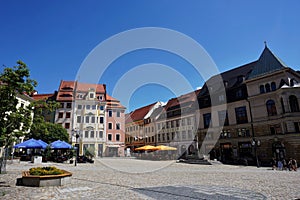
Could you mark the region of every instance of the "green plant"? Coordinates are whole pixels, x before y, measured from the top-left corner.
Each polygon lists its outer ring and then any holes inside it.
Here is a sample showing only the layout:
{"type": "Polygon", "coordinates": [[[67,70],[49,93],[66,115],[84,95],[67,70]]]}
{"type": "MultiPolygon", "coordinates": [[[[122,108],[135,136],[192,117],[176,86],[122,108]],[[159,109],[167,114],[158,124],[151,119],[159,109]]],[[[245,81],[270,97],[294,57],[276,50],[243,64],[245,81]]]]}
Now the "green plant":
{"type": "Polygon", "coordinates": [[[87,156],[87,157],[92,159],[95,155],[95,148],[91,146],[92,147],[87,147],[89,148],[85,149],[84,155],[87,156]]]}
{"type": "Polygon", "coordinates": [[[29,169],[30,176],[31,175],[43,176],[46,175],[57,175],[65,173],[61,170],[55,167],[49,166],[51,167],[41,167],[33,168],[29,169]]]}

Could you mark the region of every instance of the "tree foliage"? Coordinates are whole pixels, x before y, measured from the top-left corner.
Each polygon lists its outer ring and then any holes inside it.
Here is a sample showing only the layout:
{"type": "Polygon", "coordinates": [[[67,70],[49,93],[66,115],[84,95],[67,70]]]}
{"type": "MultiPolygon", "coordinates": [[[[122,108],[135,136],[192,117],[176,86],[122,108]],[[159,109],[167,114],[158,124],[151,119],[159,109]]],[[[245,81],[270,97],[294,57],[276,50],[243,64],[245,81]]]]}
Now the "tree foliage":
{"type": "Polygon", "coordinates": [[[49,122],[45,122],[44,117],[44,112],[54,112],[60,105],[60,104],[54,101],[37,101],[33,103],[34,109],[34,117],[30,132],[28,136],[28,138],[40,139],[44,141],[49,144],[50,143],[55,141],[58,140],[68,141],[69,140],[69,136],[66,130],[59,124],[54,124],[49,122]]]}
{"type": "Polygon", "coordinates": [[[32,120],[32,110],[31,106],[23,107],[17,107],[18,101],[17,97],[21,95],[28,94],[32,93],[37,84],[38,83],[30,78],[30,72],[26,64],[21,61],[18,61],[16,66],[11,68],[7,67],[4,68],[3,72],[0,73],[0,145],[6,147],[11,144],[11,142],[17,138],[26,134],[30,127],[32,120]]]}

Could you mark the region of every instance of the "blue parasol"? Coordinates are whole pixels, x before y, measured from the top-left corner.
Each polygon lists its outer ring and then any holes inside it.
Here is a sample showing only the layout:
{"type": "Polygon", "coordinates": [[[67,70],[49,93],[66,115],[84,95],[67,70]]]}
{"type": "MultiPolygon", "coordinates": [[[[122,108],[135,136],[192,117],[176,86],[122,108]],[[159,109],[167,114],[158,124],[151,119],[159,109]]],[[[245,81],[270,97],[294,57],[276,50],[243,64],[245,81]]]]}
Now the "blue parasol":
{"type": "Polygon", "coordinates": [[[45,149],[47,145],[45,142],[36,140],[32,138],[33,139],[30,139],[26,141],[25,141],[22,143],[20,143],[14,146],[14,148],[21,148],[36,149],[45,149]],[[46,144],[43,144],[44,143],[46,144]]]}
{"type": "Polygon", "coordinates": [[[57,140],[57,141],[52,142],[51,144],[51,148],[54,149],[71,149],[72,147],[73,146],[68,143],[64,141],[57,140]]]}

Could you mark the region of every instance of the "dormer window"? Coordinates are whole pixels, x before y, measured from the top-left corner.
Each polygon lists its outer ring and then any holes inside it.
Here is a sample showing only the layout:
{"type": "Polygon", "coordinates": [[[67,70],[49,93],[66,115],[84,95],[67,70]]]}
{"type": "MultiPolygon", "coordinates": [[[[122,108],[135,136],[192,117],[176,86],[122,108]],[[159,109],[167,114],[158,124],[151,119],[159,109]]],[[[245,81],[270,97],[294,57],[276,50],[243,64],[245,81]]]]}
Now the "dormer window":
{"type": "Polygon", "coordinates": [[[92,99],[94,99],[94,93],[92,92],[89,93],[89,98],[92,99]]]}

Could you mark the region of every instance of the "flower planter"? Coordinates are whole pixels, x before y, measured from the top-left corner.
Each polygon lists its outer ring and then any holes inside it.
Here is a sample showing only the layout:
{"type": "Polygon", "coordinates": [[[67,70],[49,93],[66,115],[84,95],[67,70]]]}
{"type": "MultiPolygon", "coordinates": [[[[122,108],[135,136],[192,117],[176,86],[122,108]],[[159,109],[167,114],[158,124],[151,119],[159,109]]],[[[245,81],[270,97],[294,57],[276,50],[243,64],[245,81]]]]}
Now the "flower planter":
{"type": "Polygon", "coordinates": [[[48,186],[60,186],[68,184],[72,181],[71,180],[72,173],[68,172],[69,171],[61,170],[65,173],[57,175],[47,175],[43,176],[31,175],[30,176],[29,171],[23,171],[22,174],[22,185],[25,186],[39,187],[48,186]]]}

